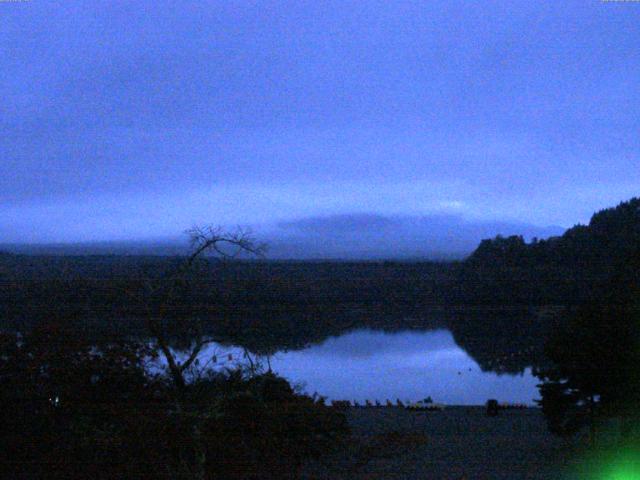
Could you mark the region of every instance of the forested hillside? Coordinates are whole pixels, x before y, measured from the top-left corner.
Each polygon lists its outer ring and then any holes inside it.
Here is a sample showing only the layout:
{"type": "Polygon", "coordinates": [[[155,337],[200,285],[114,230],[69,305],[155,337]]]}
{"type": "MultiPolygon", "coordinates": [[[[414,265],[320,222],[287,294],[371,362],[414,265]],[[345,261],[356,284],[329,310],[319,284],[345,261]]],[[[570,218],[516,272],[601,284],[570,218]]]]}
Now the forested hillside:
{"type": "MultiPolygon", "coordinates": [[[[501,237],[483,241],[468,259],[462,262],[285,262],[251,261],[223,263],[212,259],[202,262],[197,271],[197,286],[185,299],[186,305],[175,305],[176,313],[183,308],[192,313],[194,305],[202,313],[244,315],[258,317],[268,312],[331,312],[344,307],[361,306],[383,310],[459,305],[491,306],[579,304],[610,278],[640,247],[640,199],[635,198],[594,214],[588,226],[577,225],[561,236],[527,243],[521,236],[501,237]]],[[[131,294],[145,282],[162,282],[183,260],[179,257],[97,256],[36,256],[0,254],[0,311],[5,323],[28,322],[53,314],[87,319],[129,317],[143,314],[140,303],[133,302],[131,294]]]]}
{"type": "Polygon", "coordinates": [[[501,237],[483,241],[470,257],[462,264],[459,274],[459,289],[466,302],[478,304],[579,304],[589,298],[640,250],[640,198],[634,198],[613,208],[605,209],[594,214],[588,225],[577,225],[565,232],[562,236],[526,243],[521,236],[501,237]]]}

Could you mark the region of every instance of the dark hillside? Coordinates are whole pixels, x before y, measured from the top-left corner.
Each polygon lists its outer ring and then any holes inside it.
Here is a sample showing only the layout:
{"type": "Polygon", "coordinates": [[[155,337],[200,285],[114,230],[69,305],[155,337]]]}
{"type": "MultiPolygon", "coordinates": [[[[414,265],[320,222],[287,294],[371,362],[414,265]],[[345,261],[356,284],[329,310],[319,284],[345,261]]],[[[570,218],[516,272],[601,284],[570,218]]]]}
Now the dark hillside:
{"type": "MultiPolygon", "coordinates": [[[[254,320],[281,315],[331,315],[357,306],[376,312],[395,312],[453,305],[500,306],[519,305],[523,306],[579,304],[610,278],[640,245],[640,199],[635,198],[594,214],[588,226],[577,225],[561,236],[527,242],[521,236],[499,237],[483,241],[465,262],[293,262],[249,261],[226,263],[209,260],[202,263],[197,273],[196,288],[186,297],[183,305],[175,305],[176,314],[187,311],[222,317],[250,317],[254,320]]],[[[138,317],[144,313],[126,293],[136,290],[145,279],[155,282],[167,276],[179,266],[183,257],[137,256],[33,256],[2,253],[0,257],[0,309],[4,325],[27,323],[55,314],[64,317],[88,319],[138,317]]]]}
{"type": "Polygon", "coordinates": [[[476,304],[579,304],[594,294],[596,288],[605,283],[622,267],[640,246],[640,198],[634,198],[615,207],[596,212],[587,226],[576,225],[561,236],[526,243],[521,236],[497,237],[491,240],[484,240],[475,251],[464,263],[460,273],[460,286],[466,302],[476,304]]]}
{"type": "MultiPolygon", "coordinates": [[[[211,260],[201,263],[193,289],[181,305],[175,305],[177,311],[199,312],[214,316],[252,317],[256,319],[275,312],[296,314],[329,313],[353,306],[391,310],[448,304],[451,300],[449,287],[455,277],[456,263],[350,262],[252,262],[222,263],[211,260]]],[[[144,313],[127,293],[137,291],[143,281],[159,282],[177,268],[181,261],[179,257],[69,256],[42,256],[4,255],[0,260],[0,305],[4,323],[29,322],[50,316],[55,311],[61,316],[88,319],[128,317],[138,317],[144,313]]]]}

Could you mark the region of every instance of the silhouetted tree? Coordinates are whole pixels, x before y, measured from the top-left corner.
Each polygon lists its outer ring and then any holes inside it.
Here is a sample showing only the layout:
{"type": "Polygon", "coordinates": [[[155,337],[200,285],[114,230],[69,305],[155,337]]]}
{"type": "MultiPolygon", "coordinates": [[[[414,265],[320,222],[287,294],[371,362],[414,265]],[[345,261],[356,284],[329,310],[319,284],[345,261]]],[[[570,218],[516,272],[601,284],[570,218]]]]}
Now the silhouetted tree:
{"type": "Polygon", "coordinates": [[[134,292],[133,296],[142,301],[147,311],[146,324],[150,334],[156,342],[166,361],[170,375],[179,391],[186,387],[185,374],[193,364],[204,347],[214,339],[204,334],[202,324],[190,308],[189,296],[197,279],[198,267],[202,267],[201,262],[208,254],[219,260],[226,261],[234,259],[243,254],[261,256],[266,247],[253,239],[248,231],[239,229],[235,232],[225,232],[221,228],[207,227],[195,227],[187,231],[191,245],[191,251],[184,261],[173,271],[158,279],[154,279],[142,277],[142,292],[134,292]],[[170,346],[171,331],[188,330],[188,339],[192,341],[186,358],[180,361],[170,346]]]}
{"type": "Polygon", "coordinates": [[[618,416],[623,418],[625,426],[638,419],[640,408],[640,307],[640,247],[626,261],[619,265],[616,273],[606,285],[602,287],[599,297],[581,306],[569,314],[566,324],[551,338],[546,349],[552,366],[536,373],[543,381],[540,388],[542,398],[540,402],[552,432],[563,434],[570,434],[589,424],[593,438],[597,418],[605,416],[618,416]]]}
{"type": "Polygon", "coordinates": [[[247,231],[239,229],[235,232],[225,232],[221,228],[207,227],[195,227],[187,231],[191,245],[191,252],[181,264],[172,272],[154,281],[148,278],[143,279],[143,291],[142,300],[147,310],[146,323],[150,335],[156,343],[166,362],[169,374],[174,384],[176,414],[183,417],[182,425],[190,424],[189,446],[191,461],[183,463],[192,478],[200,480],[206,478],[207,452],[203,430],[207,417],[211,413],[188,404],[188,392],[186,374],[197,361],[199,355],[204,347],[214,341],[211,336],[205,335],[202,324],[189,308],[189,296],[197,279],[198,268],[203,257],[211,254],[218,260],[232,260],[243,254],[262,255],[265,247],[257,244],[247,231]],[[170,335],[177,330],[187,330],[188,351],[184,360],[180,360],[174,349],[171,348],[170,335]]]}

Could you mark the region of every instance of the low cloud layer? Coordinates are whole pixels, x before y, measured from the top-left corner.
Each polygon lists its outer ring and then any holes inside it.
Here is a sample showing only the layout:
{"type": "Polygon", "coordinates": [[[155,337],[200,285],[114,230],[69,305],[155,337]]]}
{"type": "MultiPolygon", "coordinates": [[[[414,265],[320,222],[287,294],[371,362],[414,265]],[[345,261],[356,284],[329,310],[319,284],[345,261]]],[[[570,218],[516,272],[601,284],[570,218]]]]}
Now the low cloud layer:
{"type": "Polygon", "coordinates": [[[353,214],[308,218],[281,223],[272,235],[271,255],[275,258],[361,258],[368,259],[391,258],[462,258],[474,250],[482,239],[491,238],[497,235],[522,235],[528,240],[534,237],[543,238],[560,234],[565,230],[560,227],[538,227],[521,223],[471,221],[459,215],[397,216],[388,216],[372,214],[353,214]]]}
{"type": "MultiPolygon", "coordinates": [[[[482,239],[491,238],[497,235],[522,235],[528,240],[534,237],[543,238],[561,234],[565,230],[560,227],[538,227],[522,223],[490,222],[466,219],[461,215],[392,216],[377,214],[343,214],[327,216],[302,218],[297,220],[282,222],[264,229],[254,229],[255,238],[268,244],[267,259],[301,259],[306,260],[323,259],[346,260],[409,259],[452,259],[463,258],[474,250],[482,239]]],[[[34,253],[114,253],[137,254],[181,254],[186,252],[185,238],[174,237],[155,241],[101,242],[70,244],[19,246],[14,245],[4,246],[7,250],[34,253]]]]}

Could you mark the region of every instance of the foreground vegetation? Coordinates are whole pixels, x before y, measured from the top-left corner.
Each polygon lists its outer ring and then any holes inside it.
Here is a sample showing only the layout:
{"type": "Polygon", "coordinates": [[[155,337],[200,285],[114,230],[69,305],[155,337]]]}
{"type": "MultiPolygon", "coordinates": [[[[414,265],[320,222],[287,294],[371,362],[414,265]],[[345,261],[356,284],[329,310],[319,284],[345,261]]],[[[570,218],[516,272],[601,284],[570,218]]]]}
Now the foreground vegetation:
{"type": "Polygon", "coordinates": [[[6,478],[146,478],[161,479],[190,478],[296,478],[303,462],[340,446],[349,432],[343,415],[315,399],[294,392],[287,381],[270,373],[253,375],[246,371],[202,372],[183,388],[179,388],[169,376],[149,373],[144,364],[157,353],[144,344],[122,341],[97,348],[73,331],[50,326],[37,329],[25,336],[4,335],[0,340],[0,466],[6,478]]]}

